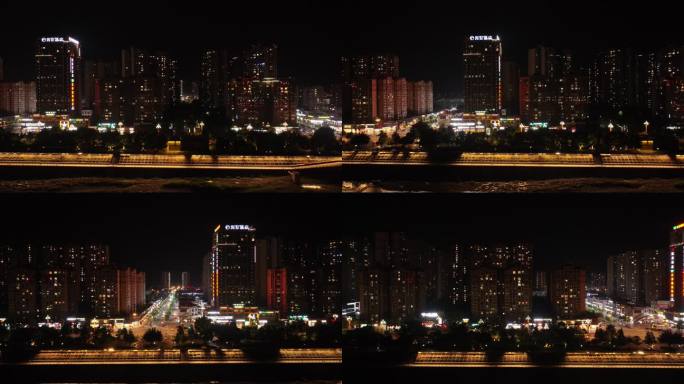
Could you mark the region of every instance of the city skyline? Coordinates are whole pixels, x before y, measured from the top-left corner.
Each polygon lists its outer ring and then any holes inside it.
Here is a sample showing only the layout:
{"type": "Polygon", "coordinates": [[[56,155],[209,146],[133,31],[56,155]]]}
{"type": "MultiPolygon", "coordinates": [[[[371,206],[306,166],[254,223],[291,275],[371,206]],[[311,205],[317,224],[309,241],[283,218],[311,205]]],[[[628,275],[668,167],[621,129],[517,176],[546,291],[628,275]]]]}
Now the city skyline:
{"type": "MultiPolygon", "coordinates": [[[[417,204],[430,211],[433,217],[426,222],[420,212],[389,211],[380,216],[363,211],[382,203],[374,198],[359,203],[352,198],[341,199],[337,206],[330,206],[325,197],[313,198],[291,196],[289,204],[262,201],[257,197],[232,197],[227,201],[217,198],[197,200],[171,211],[166,210],[167,204],[176,204],[177,198],[152,199],[142,197],[131,202],[122,197],[112,197],[110,203],[117,213],[102,217],[79,218],[87,212],[102,209],[98,198],[80,199],[77,208],[75,198],[64,197],[65,203],[58,206],[49,203],[50,199],[34,202],[29,212],[39,212],[49,207],[55,214],[36,223],[29,218],[33,216],[17,217],[0,225],[0,240],[5,243],[95,243],[109,246],[114,262],[146,271],[151,283],[156,284],[160,271],[189,272],[193,284],[200,284],[202,258],[211,250],[211,234],[219,223],[247,224],[256,227],[258,237],[281,236],[304,240],[329,239],[371,235],[377,232],[401,232],[423,237],[425,241],[496,244],[524,241],[534,245],[537,269],[551,268],[566,263],[580,264],[590,270],[604,270],[606,257],[630,250],[662,249],[668,246],[670,227],[684,221],[684,213],[673,212],[666,204],[676,201],[676,197],[660,196],[662,206],[622,208],[636,201],[625,194],[615,199],[599,198],[601,218],[595,218],[598,207],[586,204],[581,197],[567,197],[567,207],[558,208],[552,196],[520,198],[516,207],[507,207],[503,213],[483,203],[473,206],[462,196],[454,207],[446,197],[433,202],[418,197],[396,198],[394,204],[417,204]],[[318,219],[308,219],[323,211],[337,218],[321,226],[318,219]],[[340,213],[350,209],[360,213],[352,217],[340,213]],[[145,217],[138,216],[141,209],[147,210],[145,217]]],[[[487,199],[490,203],[503,204],[501,194],[487,199]]]]}
{"type": "MultiPolygon", "coordinates": [[[[435,81],[439,92],[462,92],[461,36],[484,34],[499,34],[504,42],[504,58],[523,64],[528,49],[541,45],[576,50],[581,57],[604,49],[630,47],[637,49],[659,48],[682,43],[676,32],[673,14],[657,12],[657,7],[643,10],[638,15],[606,4],[591,4],[592,12],[587,14],[581,4],[566,5],[538,2],[523,9],[511,4],[499,4],[487,14],[491,20],[486,28],[464,16],[454,25],[452,15],[465,15],[479,11],[476,5],[437,5],[433,3],[409,4],[398,6],[382,1],[363,5],[368,12],[381,11],[388,15],[373,28],[353,20],[353,7],[341,11],[330,4],[305,5],[313,12],[330,16],[326,21],[314,20],[296,10],[304,4],[276,5],[261,11],[259,23],[231,23],[216,17],[223,12],[253,14],[255,6],[240,4],[222,5],[210,4],[203,12],[165,3],[152,5],[135,5],[148,10],[138,14],[126,11],[127,7],[111,11],[113,20],[131,19],[141,25],[142,29],[130,30],[123,29],[111,35],[107,25],[98,23],[75,4],[73,18],[80,21],[65,24],[47,18],[36,23],[41,27],[28,29],[25,33],[13,33],[14,38],[0,52],[10,70],[6,78],[25,80],[30,76],[31,53],[36,39],[44,35],[74,35],[86,48],[84,55],[89,59],[114,59],[121,49],[131,46],[153,49],[170,49],[184,61],[181,65],[182,78],[199,72],[199,59],[203,48],[226,48],[238,52],[255,43],[276,43],[283,47],[283,73],[315,83],[331,78],[336,73],[333,69],[340,54],[375,52],[402,53],[408,78],[428,78],[435,81]],[[311,51],[310,46],[316,46],[316,56],[329,65],[318,65],[318,60],[296,60],[311,51]],[[417,28],[394,28],[394,34],[380,32],[394,26],[412,24],[417,28]],[[343,32],[332,26],[349,21],[353,27],[343,32]],[[150,13],[160,15],[154,22],[141,15],[150,13]],[[205,41],[205,44],[177,44],[178,41],[205,41]],[[430,13],[429,22],[413,15],[430,13]],[[522,19],[535,20],[539,23],[520,23],[522,19]],[[191,27],[199,24],[205,26],[201,30],[191,27]],[[165,33],[162,37],[157,31],[164,27],[165,33]],[[406,49],[413,46],[421,46],[418,50],[406,49]],[[636,28],[622,28],[631,24],[636,28]],[[620,20],[612,25],[611,20],[620,20]]],[[[19,14],[28,10],[23,4],[7,4],[7,13],[19,14]]],[[[4,27],[22,31],[24,27],[9,24],[4,27]]],[[[55,5],[46,5],[45,14],[54,9],[55,5]]]]}

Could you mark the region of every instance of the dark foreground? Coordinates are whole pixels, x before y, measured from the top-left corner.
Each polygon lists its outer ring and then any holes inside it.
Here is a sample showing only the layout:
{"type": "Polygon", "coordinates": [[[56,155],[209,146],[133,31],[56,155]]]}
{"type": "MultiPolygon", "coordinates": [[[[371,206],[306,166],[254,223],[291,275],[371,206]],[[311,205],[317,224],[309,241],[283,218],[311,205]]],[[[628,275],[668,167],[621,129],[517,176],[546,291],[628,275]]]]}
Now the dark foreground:
{"type": "Polygon", "coordinates": [[[0,366],[3,377],[14,378],[12,382],[33,383],[58,382],[105,383],[162,383],[166,382],[183,383],[217,382],[305,382],[323,380],[335,382],[342,379],[342,364],[288,363],[200,364],[194,363],[148,364],[125,363],[121,364],[109,364],[104,363],[76,366],[71,364],[53,365],[24,365],[20,364],[0,366]]]}
{"type": "Polygon", "coordinates": [[[674,383],[680,381],[684,373],[684,369],[668,368],[587,368],[533,367],[524,368],[502,367],[448,367],[426,366],[377,366],[371,367],[345,366],[344,377],[344,383],[368,382],[399,383],[495,383],[516,384],[539,383],[566,384],[617,383],[638,383],[642,382],[659,383],[674,383]]]}

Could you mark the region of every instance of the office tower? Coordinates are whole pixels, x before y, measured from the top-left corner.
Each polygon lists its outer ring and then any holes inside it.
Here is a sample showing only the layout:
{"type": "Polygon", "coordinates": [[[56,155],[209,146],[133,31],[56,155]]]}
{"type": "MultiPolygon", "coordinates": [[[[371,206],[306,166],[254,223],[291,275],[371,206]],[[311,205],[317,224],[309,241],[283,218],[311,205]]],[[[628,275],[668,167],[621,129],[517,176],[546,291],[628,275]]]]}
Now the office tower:
{"type": "Polygon", "coordinates": [[[39,113],[44,114],[54,113],[76,115],[80,111],[81,75],[81,47],[78,41],[70,37],[65,38],[59,37],[46,37],[39,39],[35,56],[37,93],[37,109],[39,113]]]}
{"type": "Polygon", "coordinates": [[[27,115],[36,113],[37,109],[36,104],[36,82],[0,82],[0,112],[10,113],[16,115],[27,115]]]}
{"type": "Polygon", "coordinates": [[[490,113],[500,113],[503,101],[502,88],[502,44],[500,36],[469,36],[466,40],[464,54],[464,84],[465,112],[472,113],[480,111],[490,113]]]}
{"type": "Polygon", "coordinates": [[[248,225],[219,225],[214,232],[212,240],[212,254],[210,259],[212,279],[211,305],[215,307],[230,306],[237,304],[254,305],[256,301],[256,284],[255,277],[256,263],[255,228],[248,225]]]}
{"type": "Polygon", "coordinates": [[[278,55],[277,53],[278,49],[274,43],[273,45],[254,45],[244,53],[244,76],[248,78],[256,80],[273,79],[278,79],[277,61],[278,55]]]}
{"type": "Polygon", "coordinates": [[[172,285],[172,273],[169,271],[164,271],[161,273],[160,288],[160,289],[164,290],[168,290],[171,289],[172,285]]]}
{"type": "Polygon", "coordinates": [[[519,98],[520,84],[520,69],[516,62],[507,61],[502,64],[502,76],[503,98],[503,108],[506,116],[515,116],[519,115],[519,110],[520,102],[519,98]]]}
{"type": "Polygon", "coordinates": [[[572,266],[565,266],[552,272],[550,286],[550,299],[556,315],[561,319],[571,319],[586,311],[586,280],[585,271],[579,268],[572,266]]]}
{"type": "Polygon", "coordinates": [[[185,289],[190,287],[189,277],[188,272],[181,272],[181,286],[184,290],[185,289]]]}
{"type": "Polygon", "coordinates": [[[674,312],[679,314],[684,313],[684,223],[674,226],[670,236],[669,259],[669,298],[672,303],[674,312]]]}
{"type": "Polygon", "coordinates": [[[287,290],[287,270],[284,268],[269,268],[266,272],[266,305],[269,310],[279,311],[282,318],[288,314],[287,290]]]}

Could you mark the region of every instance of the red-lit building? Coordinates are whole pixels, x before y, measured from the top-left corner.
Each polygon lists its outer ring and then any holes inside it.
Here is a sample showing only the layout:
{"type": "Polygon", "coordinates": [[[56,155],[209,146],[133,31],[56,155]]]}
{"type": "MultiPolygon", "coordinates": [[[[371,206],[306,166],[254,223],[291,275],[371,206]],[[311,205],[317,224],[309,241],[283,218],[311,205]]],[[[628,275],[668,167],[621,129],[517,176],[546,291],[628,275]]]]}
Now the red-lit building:
{"type": "Polygon", "coordinates": [[[530,81],[529,77],[521,77],[519,83],[519,106],[520,116],[521,120],[525,121],[529,121],[530,113],[530,81]]]}
{"type": "Polygon", "coordinates": [[[287,314],[288,307],[287,296],[287,270],[284,268],[279,268],[275,269],[267,269],[267,306],[270,310],[279,311],[281,316],[287,314]]]}

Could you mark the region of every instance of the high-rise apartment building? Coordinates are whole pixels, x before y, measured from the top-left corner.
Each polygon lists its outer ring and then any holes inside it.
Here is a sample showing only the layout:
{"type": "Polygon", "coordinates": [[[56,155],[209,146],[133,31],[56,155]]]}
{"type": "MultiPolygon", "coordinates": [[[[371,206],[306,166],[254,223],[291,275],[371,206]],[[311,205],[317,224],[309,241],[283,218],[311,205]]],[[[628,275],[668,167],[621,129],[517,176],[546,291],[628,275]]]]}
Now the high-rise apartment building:
{"type": "Polygon", "coordinates": [[[556,315],[562,319],[574,319],[577,315],[586,311],[586,275],[584,270],[573,266],[565,266],[552,272],[550,282],[550,299],[556,315]]]}

